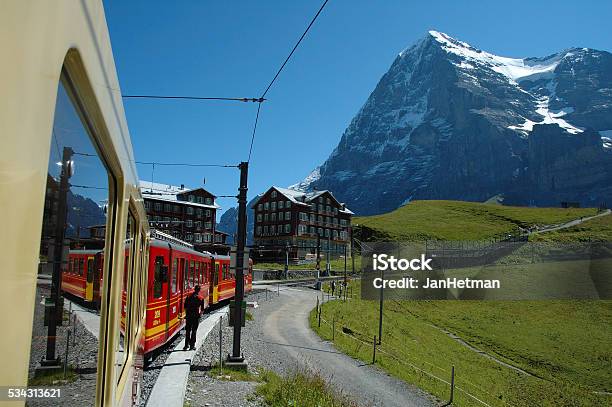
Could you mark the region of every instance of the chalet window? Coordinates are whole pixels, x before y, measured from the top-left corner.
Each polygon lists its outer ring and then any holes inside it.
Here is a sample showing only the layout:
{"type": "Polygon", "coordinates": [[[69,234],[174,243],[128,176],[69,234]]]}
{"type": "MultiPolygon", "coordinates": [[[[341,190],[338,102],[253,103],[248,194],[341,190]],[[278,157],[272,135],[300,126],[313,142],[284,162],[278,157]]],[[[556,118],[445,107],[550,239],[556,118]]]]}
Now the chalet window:
{"type": "Polygon", "coordinates": [[[193,207],[187,207],[186,213],[188,214],[186,215],[192,215],[194,214],[194,210],[193,207]]]}
{"type": "Polygon", "coordinates": [[[266,202],[264,204],[264,209],[267,210],[269,209],[269,204],[270,203],[266,202]]]}
{"type": "Polygon", "coordinates": [[[271,233],[272,235],[276,234],[276,226],[274,225],[272,225],[270,231],[271,229],[271,233]]]}
{"type": "Polygon", "coordinates": [[[175,218],[172,218],[172,223],[173,221],[174,226],[177,226],[179,223],[179,219],[177,217],[173,217],[175,218]]]}
{"type": "Polygon", "coordinates": [[[197,196],[196,199],[197,199],[197,203],[203,204],[202,203],[204,202],[204,198],[200,196],[197,196]]]}
{"type": "Polygon", "coordinates": [[[212,205],[213,203],[213,199],[209,197],[208,196],[205,200],[205,203],[208,205],[212,205]]]}
{"type": "Polygon", "coordinates": [[[188,201],[190,202],[194,202],[194,197],[195,199],[194,195],[189,195],[188,197],[188,201]]]}
{"type": "Polygon", "coordinates": [[[195,223],[194,223],[196,228],[199,229],[201,228],[202,224],[202,222],[200,221],[195,221],[195,223]]]}
{"type": "Polygon", "coordinates": [[[321,215],[318,215],[317,218],[318,223],[322,223],[323,221],[323,219],[321,215]]]}
{"type": "Polygon", "coordinates": [[[289,211],[285,213],[285,220],[290,220],[291,218],[291,211],[290,213],[289,211]]]}
{"type": "Polygon", "coordinates": [[[257,226],[257,230],[256,228],[257,233],[255,233],[259,236],[261,236],[262,227],[261,226],[257,226]]]}
{"type": "Polygon", "coordinates": [[[211,215],[211,210],[207,209],[205,212],[206,217],[210,217],[211,215]]]}
{"type": "Polygon", "coordinates": [[[188,227],[192,227],[193,225],[193,223],[191,219],[188,219],[186,222],[186,226],[188,227]]]}
{"type": "Polygon", "coordinates": [[[320,204],[318,206],[318,212],[323,212],[323,206],[324,205],[320,204]]]}
{"type": "Polygon", "coordinates": [[[278,207],[279,209],[283,209],[284,207],[284,201],[279,201],[278,203],[278,207]]]}
{"type": "Polygon", "coordinates": [[[338,214],[338,210],[335,206],[333,209],[333,214],[336,215],[338,214]]]}
{"type": "Polygon", "coordinates": [[[268,213],[265,213],[264,216],[264,220],[266,223],[269,219],[269,217],[268,213]]]}
{"type": "Polygon", "coordinates": [[[310,214],[310,222],[314,222],[312,223],[316,222],[316,215],[312,214],[310,214]]]}
{"type": "Polygon", "coordinates": [[[163,220],[164,218],[164,222],[169,223],[170,223],[170,219],[171,221],[170,217],[164,217],[163,220]]]}
{"type": "Polygon", "coordinates": [[[291,225],[289,224],[285,224],[285,233],[289,234],[291,230],[291,225]]]}
{"type": "Polygon", "coordinates": [[[193,241],[193,235],[188,233],[186,236],[186,240],[189,242],[193,241]]]}
{"type": "Polygon", "coordinates": [[[271,205],[271,210],[274,210],[272,211],[276,210],[276,202],[272,202],[271,205]]]}
{"type": "Polygon", "coordinates": [[[328,198],[330,197],[326,198],[326,204],[330,204],[330,198],[328,198]]]}
{"type": "Polygon", "coordinates": [[[201,241],[201,234],[199,233],[195,233],[195,241],[198,243],[202,242],[201,241]]]}
{"type": "Polygon", "coordinates": [[[283,212],[279,212],[278,215],[278,220],[282,221],[283,219],[283,212]]]}
{"type": "Polygon", "coordinates": [[[145,201],[145,206],[146,210],[150,210],[151,208],[151,203],[149,201],[145,201]]]}
{"type": "Polygon", "coordinates": [[[326,207],[326,211],[329,212],[331,212],[331,208],[330,205],[327,205],[326,207]]]}
{"type": "Polygon", "coordinates": [[[261,222],[262,220],[262,216],[261,214],[257,214],[257,222],[261,222]]]}
{"type": "Polygon", "coordinates": [[[291,203],[290,201],[286,201],[286,205],[285,206],[286,208],[290,208],[291,207],[291,203]]]}
{"type": "Polygon", "coordinates": [[[205,227],[207,229],[212,229],[212,222],[206,222],[205,227]]]}
{"type": "Polygon", "coordinates": [[[316,203],[312,203],[311,206],[311,210],[316,212],[317,208],[317,204],[316,203]]]}
{"type": "Polygon", "coordinates": [[[271,221],[274,221],[272,222],[276,221],[276,213],[272,213],[271,216],[271,221]]]}
{"type": "Polygon", "coordinates": [[[173,209],[174,213],[180,213],[180,206],[178,205],[174,205],[173,209]]]}
{"type": "Polygon", "coordinates": [[[154,205],[155,211],[161,211],[162,209],[162,204],[157,202],[154,205]]]}
{"type": "Polygon", "coordinates": [[[264,235],[268,235],[268,230],[269,230],[268,226],[264,226],[264,235]]]}
{"type": "Polygon", "coordinates": [[[315,228],[316,227],[311,226],[310,228],[310,232],[311,234],[315,234],[316,233],[315,228]]]}
{"type": "Polygon", "coordinates": [[[271,198],[276,198],[277,194],[277,193],[276,191],[272,191],[271,194],[271,198]]]}
{"type": "Polygon", "coordinates": [[[211,240],[211,234],[209,233],[207,233],[203,236],[205,236],[205,240],[206,242],[210,242],[211,240]]]}
{"type": "Polygon", "coordinates": [[[261,203],[257,205],[257,208],[259,211],[263,210],[263,206],[261,203]]]}
{"type": "Polygon", "coordinates": [[[322,236],[323,234],[323,230],[322,228],[318,228],[317,231],[318,235],[322,236]]]}
{"type": "Polygon", "coordinates": [[[203,210],[200,208],[199,207],[196,211],[197,216],[200,218],[203,216],[203,210]]]}

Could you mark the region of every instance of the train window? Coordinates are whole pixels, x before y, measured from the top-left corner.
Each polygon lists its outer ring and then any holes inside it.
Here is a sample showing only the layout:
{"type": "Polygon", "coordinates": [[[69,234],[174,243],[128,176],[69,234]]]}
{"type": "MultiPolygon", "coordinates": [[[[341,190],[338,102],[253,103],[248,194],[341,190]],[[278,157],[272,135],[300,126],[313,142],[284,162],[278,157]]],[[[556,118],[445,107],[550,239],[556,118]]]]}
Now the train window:
{"type": "Polygon", "coordinates": [[[216,262],[214,263],[215,267],[215,277],[218,279],[220,267],[219,263],[216,262]]]}
{"type": "Polygon", "coordinates": [[[199,278],[201,271],[201,264],[199,261],[195,263],[195,271],[194,276],[198,276],[198,278],[199,278]]]}
{"type": "Polygon", "coordinates": [[[182,262],[183,266],[183,290],[187,289],[189,286],[189,278],[188,261],[186,260],[182,262]]]}
{"type": "Polygon", "coordinates": [[[173,261],[172,273],[171,278],[171,293],[174,294],[177,292],[177,288],[178,268],[178,260],[176,257],[173,261]]]}
{"type": "Polygon", "coordinates": [[[119,381],[124,365],[129,353],[131,333],[131,313],[127,311],[131,309],[131,297],[132,287],[127,283],[132,281],[135,247],[136,241],[135,237],[137,233],[135,216],[128,210],[126,234],[124,245],[124,267],[118,270],[122,274],[119,279],[121,286],[120,296],[116,299],[120,312],[116,314],[119,318],[117,329],[115,336],[117,338],[115,352],[116,379],[119,381]]]}
{"type": "Polygon", "coordinates": [[[52,124],[47,142],[40,143],[50,149],[45,177],[41,181],[41,190],[45,190],[41,231],[38,272],[32,316],[32,330],[28,376],[29,384],[46,383],[51,387],[59,387],[62,393],[70,393],[70,403],[76,405],[94,405],[95,401],[99,336],[91,332],[100,332],[100,316],[95,312],[103,292],[99,286],[99,281],[89,275],[95,267],[89,257],[105,248],[105,234],[94,234],[94,229],[104,229],[113,222],[107,222],[107,212],[111,218],[115,207],[113,189],[115,182],[100,153],[99,145],[90,131],[89,116],[67,73],[63,71],[58,85],[52,124]],[[68,362],[66,366],[68,377],[72,378],[67,384],[60,380],[51,384],[48,378],[37,377],[46,370],[39,368],[47,365],[61,369],[64,359],[68,362]],[[78,307],[92,312],[73,312],[78,307]],[[87,278],[80,278],[85,272],[87,264],[87,278]],[[71,301],[79,305],[69,306],[71,301]]]}
{"type": "Polygon", "coordinates": [[[163,284],[162,267],[164,264],[164,256],[157,256],[155,260],[154,278],[153,291],[153,297],[157,299],[162,297],[163,291],[162,292],[163,284]]]}

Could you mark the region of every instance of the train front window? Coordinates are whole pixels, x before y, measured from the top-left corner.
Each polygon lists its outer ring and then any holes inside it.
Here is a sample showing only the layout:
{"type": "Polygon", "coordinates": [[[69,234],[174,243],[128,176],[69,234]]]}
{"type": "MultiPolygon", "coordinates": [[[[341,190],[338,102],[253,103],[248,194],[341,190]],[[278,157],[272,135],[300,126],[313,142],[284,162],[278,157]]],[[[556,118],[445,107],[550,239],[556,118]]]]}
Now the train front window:
{"type": "MultiPolygon", "coordinates": [[[[105,252],[105,235],[93,231],[107,228],[107,214],[114,210],[114,197],[109,192],[114,181],[100,154],[96,137],[88,130],[94,128],[87,123],[88,116],[67,74],[63,71],[57,91],[54,116],[48,144],[49,154],[43,210],[36,295],[33,307],[32,332],[28,375],[30,385],[49,381],[38,376],[45,373],[41,367],[52,366],[63,372],[66,367],[68,384],[61,379],[49,386],[71,394],[70,404],[86,406],[95,404],[95,389],[101,320],[97,307],[104,292],[100,288],[100,274],[93,274],[94,266],[91,253],[105,252]]],[[[28,405],[41,405],[40,401],[28,400],[28,405]]]]}

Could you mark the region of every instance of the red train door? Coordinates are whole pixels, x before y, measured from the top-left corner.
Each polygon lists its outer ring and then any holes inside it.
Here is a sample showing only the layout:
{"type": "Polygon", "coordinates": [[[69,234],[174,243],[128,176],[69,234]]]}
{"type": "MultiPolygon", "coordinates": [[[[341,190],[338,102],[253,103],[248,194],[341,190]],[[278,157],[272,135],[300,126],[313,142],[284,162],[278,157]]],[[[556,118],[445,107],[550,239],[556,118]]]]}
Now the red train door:
{"type": "Polygon", "coordinates": [[[188,275],[186,265],[189,261],[182,258],[180,260],[180,265],[179,269],[181,272],[180,278],[179,276],[178,281],[180,288],[180,292],[178,306],[178,314],[179,316],[183,314],[183,308],[185,291],[186,287],[185,288],[186,276],[188,275]]]}
{"type": "Polygon", "coordinates": [[[171,291],[171,283],[173,278],[175,278],[176,268],[172,254],[172,249],[169,250],[168,274],[168,278],[165,285],[166,303],[165,334],[165,338],[164,342],[168,340],[169,334],[169,330],[171,319],[171,306],[170,308],[172,294],[171,291]]]}
{"type": "Polygon", "coordinates": [[[100,290],[101,271],[103,266],[102,252],[97,252],[94,258],[92,273],[93,272],[92,279],[93,277],[93,294],[94,302],[96,305],[96,310],[100,310],[101,297],[100,290]]]}

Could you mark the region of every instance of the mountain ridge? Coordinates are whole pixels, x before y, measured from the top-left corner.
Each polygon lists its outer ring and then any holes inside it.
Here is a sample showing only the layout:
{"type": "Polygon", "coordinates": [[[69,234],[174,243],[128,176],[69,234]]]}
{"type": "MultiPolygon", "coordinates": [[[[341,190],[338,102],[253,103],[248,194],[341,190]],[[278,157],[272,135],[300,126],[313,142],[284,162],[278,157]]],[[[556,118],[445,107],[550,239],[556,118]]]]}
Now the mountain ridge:
{"type": "Polygon", "coordinates": [[[566,143],[569,150],[551,160],[529,139],[534,135],[555,133],[562,139],[565,134],[586,138],[591,144],[580,155],[608,177],[612,172],[612,53],[585,48],[570,48],[544,57],[508,58],[488,53],[433,29],[416,43],[400,52],[348,126],[336,147],[325,162],[319,166],[304,180],[291,186],[296,189],[329,189],[357,213],[365,215],[390,211],[413,199],[455,199],[481,201],[498,194],[504,195],[512,204],[558,205],[560,200],[578,201],[589,206],[612,200],[612,192],[599,181],[575,183],[578,193],[553,187],[548,195],[538,191],[550,189],[539,172],[544,171],[539,162],[565,169],[577,167],[569,153],[577,153],[575,143],[566,143]],[[540,155],[534,155],[530,148],[540,151],[540,155]]]}

